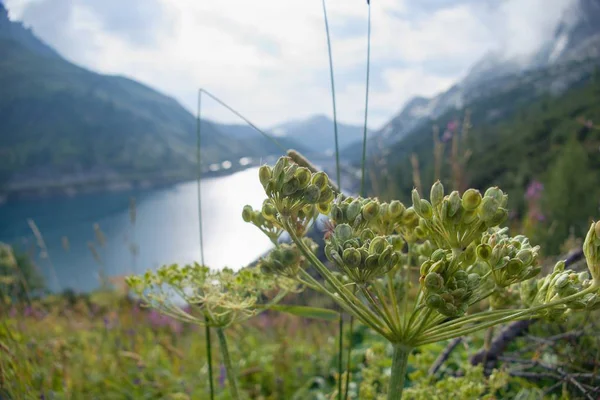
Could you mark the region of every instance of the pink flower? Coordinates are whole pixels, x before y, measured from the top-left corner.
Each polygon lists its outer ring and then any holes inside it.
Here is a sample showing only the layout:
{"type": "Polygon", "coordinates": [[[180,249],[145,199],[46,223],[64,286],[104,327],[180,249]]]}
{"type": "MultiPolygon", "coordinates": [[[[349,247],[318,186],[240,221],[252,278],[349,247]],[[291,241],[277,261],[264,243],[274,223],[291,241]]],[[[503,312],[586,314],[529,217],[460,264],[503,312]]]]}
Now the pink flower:
{"type": "Polygon", "coordinates": [[[531,200],[536,200],[540,198],[542,193],[544,189],[544,187],[542,183],[536,180],[532,180],[534,181],[531,181],[527,188],[525,195],[526,199],[531,200]]]}
{"type": "Polygon", "coordinates": [[[458,127],[458,122],[457,120],[453,120],[453,121],[448,122],[446,129],[451,132],[454,132],[458,127]]]}

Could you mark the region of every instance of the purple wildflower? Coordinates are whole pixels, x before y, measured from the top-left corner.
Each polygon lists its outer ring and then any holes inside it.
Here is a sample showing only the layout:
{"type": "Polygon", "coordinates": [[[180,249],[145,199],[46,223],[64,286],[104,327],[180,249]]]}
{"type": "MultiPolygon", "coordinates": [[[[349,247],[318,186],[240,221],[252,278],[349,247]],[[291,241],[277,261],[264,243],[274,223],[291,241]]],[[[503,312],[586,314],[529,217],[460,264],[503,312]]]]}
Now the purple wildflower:
{"type": "Polygon", "coordinates": [[[458,127],[458,122],[457,120],[453,120],[449,122],[448,121],[447,128],[446,126],[447,131],[452,132],[456,131],[456,130],[458,127]]]}
{"type": "Polygon", "coordinates": [[[531,181],[527,188],[525,196],[527,200],[536,200],[540,198],[542,193],[544,189],[544,185],[540,182],[536,180],[532,180],[534,181],[531,181]]]}
{"type": "Polygon", "coordinates": [[[219,379],[218,380],[220,386],[222,389],[225,385],[225,382],[227,374],[226,368],[225,368],[224,364],[221,364],[220,367],[219,379]]]}

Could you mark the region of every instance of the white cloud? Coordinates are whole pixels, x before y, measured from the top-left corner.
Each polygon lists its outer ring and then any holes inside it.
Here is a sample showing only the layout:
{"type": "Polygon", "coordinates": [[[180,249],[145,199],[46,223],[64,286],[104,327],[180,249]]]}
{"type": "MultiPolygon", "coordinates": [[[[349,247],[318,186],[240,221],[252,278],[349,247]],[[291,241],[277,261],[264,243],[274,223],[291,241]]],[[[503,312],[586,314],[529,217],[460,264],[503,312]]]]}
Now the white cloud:
{"type": "MultiPolygon", "coordinates": [[[[122,25],[111,30],[110,17],[99,0],[60,0],[71,7],[61,18],[49,21],[43,15],[28,13],[28,6],[57,0],[5,0],[14,17],[21,18],[69,59],[99,72],[125,75],[141,81],[175,97],[190,110],[195,108],[197,87],[204,87],[223,99],[259,125],[270,126],[282,121],[323,113],[331,115],[327,50],[321,4],[319,0],[262,0],[256,3],[245,0],[158,0],[146,4],[160,8],[161,12],[143,12],[144,19],[157,33],[140,45],[122,25]]],[[[413,95],[432,95],[452,84],[486,51],[504,41],[508,48],[517,48],[519,35],[526,34],[535,43],[562,11],[562,3],[543,7],[552,16],[542,19],[538,8],[540,2],[558,3],[558,0],[504,0],[499,7],[481,7],[479,2],[457,2],[426,13],[417,13],[411,0],[380,0],[373,2],[371,119],[370,126],[379,128],[413,95]]],[[[333,45],[334,62],[340,120],[361,123],[364,111],[364,93],[367,7],[364,0],[329,0],[327,4],[333,45]]],[[[207,102],[208,117],[230,122],[239,122],[234,116],[216,105],[207,102]]],[[[127,14],[136,16],[135,2],[121,2],[120,8],[129,8],[127,14]]],[[[135,39],[147,31],[137,18],[131,29],[137,29],[135,39]]]]}

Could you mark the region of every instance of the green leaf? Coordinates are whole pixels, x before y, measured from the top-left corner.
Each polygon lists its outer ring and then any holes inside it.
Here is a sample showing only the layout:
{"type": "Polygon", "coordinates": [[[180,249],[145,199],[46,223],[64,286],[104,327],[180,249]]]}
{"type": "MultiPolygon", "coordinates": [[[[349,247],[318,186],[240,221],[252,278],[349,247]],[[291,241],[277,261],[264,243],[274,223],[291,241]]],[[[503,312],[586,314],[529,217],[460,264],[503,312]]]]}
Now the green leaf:
{"type": "Polygon", "coordinates": [[[267,308],[275,311],[284,312],[298,316],[307,318],[320,319],[334,321],[339,318],[339,314],[332,310],[321,308],[303,306],[283,305],[274,305],[267,308]]]}

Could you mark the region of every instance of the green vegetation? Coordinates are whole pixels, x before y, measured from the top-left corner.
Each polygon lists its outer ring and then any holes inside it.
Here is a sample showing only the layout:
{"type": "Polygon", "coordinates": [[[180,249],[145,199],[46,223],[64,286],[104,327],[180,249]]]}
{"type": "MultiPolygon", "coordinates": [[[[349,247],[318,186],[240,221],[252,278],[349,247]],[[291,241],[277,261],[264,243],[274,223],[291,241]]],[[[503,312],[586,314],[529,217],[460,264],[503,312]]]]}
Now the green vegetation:
{"type": "MultiPolygon", "coordinates": [[[[514,213],[511,218],[522,220],[528,212],[527,187],[534,181],[542,182],[545,188],[540,205],[544,220],[538,223],[534,236],[545,245],[543,249],[553,255],[560,251],[559,245],[572,233],[580,238],[587,228],[589,218],[597,213],[600,196],[600,174],[600,79],[592,77],[558,97],[545,96],[541,99],[521,102],[523,87],[518,87],[503,94],[490,97],[468,107],[472,126],[464,140],[460,140],[461,151],[471,153],[464,166],[465,179],[468,186],[480,189],[497,184],[510,194],[509,204],[514,213]],[[506,110],[503,118],[490,122],[486,117],[495,110],[506,110]]],[[[391,148],[386,164],[391,172],[387,175],[381,174],[375,182],[380,187],[387,188],[383,197],[406,199],[406,195],[414,185],[410,155],[415,154],[418,158],[423,186],[433,184],[435,172],[434,143],[431,132],[432,122],[391,148]]],[[[447,124],[462,119],[462,111],[448,113],[436,121],[441,136],[447,124]]],[[[443,164],[441,179],[445,184],[454,185],[451,163],[443,164]]],[[[448,143],[443,151],[445,160],[451,161],[452,144],[448,143]]],[[[456,136],[460,127],[455,127],[456,136]]]]}

